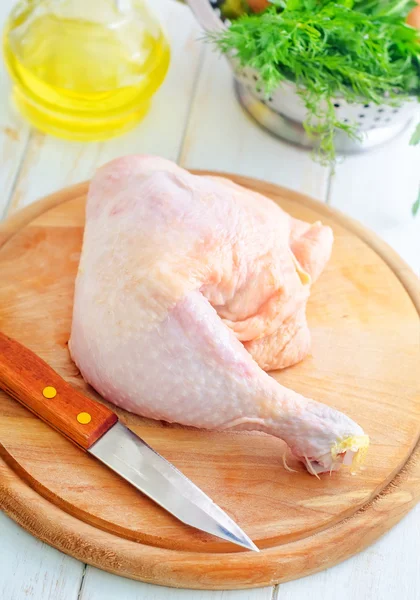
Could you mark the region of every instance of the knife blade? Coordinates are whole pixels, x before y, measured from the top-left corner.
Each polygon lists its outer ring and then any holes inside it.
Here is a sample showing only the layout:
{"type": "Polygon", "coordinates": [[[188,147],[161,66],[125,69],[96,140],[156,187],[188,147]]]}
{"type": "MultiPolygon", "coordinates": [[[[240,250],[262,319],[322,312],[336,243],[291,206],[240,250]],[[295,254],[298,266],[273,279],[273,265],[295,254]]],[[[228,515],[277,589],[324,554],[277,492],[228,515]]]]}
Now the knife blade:
{"type": "Polygon", "coordinates": [[[143,440],[119,421],[117,415],[105,406],[85,396],[60,377],[47,363],[26,347],[0,332],[0,387],[37,416],[143,493],[183,523],[247,549],[258,552],[258,548],[239,526],[197,486],[168,461],[154,450],[143,440]]]}

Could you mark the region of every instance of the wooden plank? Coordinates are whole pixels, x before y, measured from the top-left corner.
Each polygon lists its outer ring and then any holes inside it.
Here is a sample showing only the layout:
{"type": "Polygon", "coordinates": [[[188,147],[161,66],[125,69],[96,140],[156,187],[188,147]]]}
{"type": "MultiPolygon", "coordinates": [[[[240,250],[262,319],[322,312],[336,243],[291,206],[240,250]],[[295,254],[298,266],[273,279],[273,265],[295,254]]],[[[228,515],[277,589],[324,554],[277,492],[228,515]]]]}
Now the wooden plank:
{"type": "MultiPolygon", "coordinates": [[[[25,152],[29,136],[29,127],[22,118],[16,111],[12,105],[10,97],[11,93],[11,84],[5,68],[4,60],[0,60],[0,159],[1,163],[0,176],[0,187],[1,191],[0,200],[0,220],[6,211],[11,193],[25,152]]],[[[14,3],[14,0],[3,0],[0,4],[0,30],[3,30],[6,19],[14,3]]]]}
{"type": "Polygon", "coordinates": [[[24,599],[41,600],[77,600],[82,578],[84,564],[52,548],[28,534],[20,527],[2,513],[0,511],[0,599],[5,600],[20,600],[24,599]]]}
{"type": "Polygon", "coordinates": [[[205,51],[205,57],[191,111],[191,115],[180,157],[180,164],[188,168],[198,168],[233,172],[270,181],[310,195],[321,200],[325,200],[329,170],[312,161],[309,153],[275,138],[260,128],[241,108],[235,95],[231,70],[225,59],[217,56],[208,46],[205,51]]]}
{"type": "Polygon", "coordinates": [[[387,242],[409,263],[416,273],[420,273],[420,213],[416,219],[412,217],[411,208],[419,193],[420,179],[420,146],[415,147],[408,145],[413,128],[410,128],[394,141],[376,150],[362,155],[347,157],[342,165],[338,167],[336,175],[332,181],[330,196],[330,204],[357,219],[380,235],[387,242]]]}
{"type": "Polygon", "coordinates": [[[91,177],[97,167],[115,157],[132,153],[144,153],[157,154],[175,160],[178,155],[188,116],[189,100],[192,94],[201,58],[201,48],[194,42],[200,31],[188,7],[169,0],[156,0],[153,5],[166,27],[172,51],[171,65],[164,83],[154,98],[150,112],[143,121],[132,131],[120,137],[99,143],[77,143],[46,136],[38,132],[32,135],[28,149],[12,200],[11,210],[15,210],[57,189],[91,177]]]}
{"type": "Polygon", "coordinates": [[[115,576],[88,566],[81,590],[79,600],[115,600],[119,598],[126,600],[271,600],[273,591],[270,587],[251,590],[225,591],[205,591],[178,589],[157,586],[141,583],[115,576]]]}
{"type": "MultiPolygon", "coordinates": [[[[0,437],[5,453],[33,488],[48,494],[49,500],[28,501],[28,493],[36,494],[19,478],[1,468],[2,489],[0,503],[33,533],[97,567],[167,585],[221,589],[261,584],[265,586],[323,568],[366,546],[400,518],[417,498],[420,479],[414,475],[420,465],[414,455],[404,470],[383,493],[378,494],[406,461],[419,434],[415,395],[418,358],[418,315],[411,303],[420,309],[417,279],[400,276],[406,292],[389,269],[399,269],[399,259],[370,233],[347,223],[346,217],[337,216],[326,206],[268,183],[237,177],[235,181],[281,201],[282,206],[300,218],[334,225],[336,236],[335,252],[328,268],[314,288],[310,311],[313,336],[312,357],[281,376],[284,384],[302,393],[325,400],[358,420],[373,440],[364,471],[318,480],[300,471],[291,474],[279,469],[282,451],[274,437],[234,436],[221,432],[203,432],[198,436],[188,429],[162,428],[155,422],[146,423],[131,413],[129,425],[212,496],[221,506],[226,507],[255,542],[268,549],[259,555],[248,552],[220,555],[222,541],[192,532],[73,446],[5,396],[0,397],[0,437]],[[357,387],[352,374],[358,373],[357,387]],[[369,501],[363,511],[356,510],[369,501]]],[[[37,218],[36,227],[26,227],[1,250],[0,268],[3,278],[0,300],[2,329],[47,359],[49,364],[79,388],[85,384],[76,376],[65,345],[70,327],[73,289],[84,218],[83,201],[69,202],[69,191],[54,195],[57,204],[62,194],[67,201],[37,218]],[[42,266],[39,277],[33,275],[42,266]]],[[[51,198],[35,205],[40,214],[44,203],[51,207],[51,198]]],[[[80,198],[81,186],[75,186],[75,199],[80,198]]],[[[19,214],[26,223],[26,211],[19,214]]]]}
{"type": "Polygon", "coordinates": [[[330,600],[371,600],[375,598],[383,600],[410,600],[419,597],[420,583],[420,569],[418,543],[420,536],[420,505],[416,506],[403,520],[378,541],[362,553],[347,561],[328,570],[309,577],[279,585],[278,600],[295,600],[303,598],[330,600]]]}

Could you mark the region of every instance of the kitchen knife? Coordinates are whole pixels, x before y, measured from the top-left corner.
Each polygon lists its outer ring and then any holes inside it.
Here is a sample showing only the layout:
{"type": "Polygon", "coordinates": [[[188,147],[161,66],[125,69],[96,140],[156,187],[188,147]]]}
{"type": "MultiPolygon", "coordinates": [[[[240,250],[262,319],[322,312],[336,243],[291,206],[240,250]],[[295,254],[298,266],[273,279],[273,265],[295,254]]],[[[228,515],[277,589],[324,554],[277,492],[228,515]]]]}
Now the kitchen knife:
{"type": "Polygon", "coordinates": [[[117,415],[103,405],[85,396],[68,384],[38,356],[18,342],[0,333],[0,387],[40,418],[74,443],[81,449],[89,453],[177,518],[186,524],[253,551],[260,550],[233,520],[202,491],[176,468],[118,420],[117,415]]]}

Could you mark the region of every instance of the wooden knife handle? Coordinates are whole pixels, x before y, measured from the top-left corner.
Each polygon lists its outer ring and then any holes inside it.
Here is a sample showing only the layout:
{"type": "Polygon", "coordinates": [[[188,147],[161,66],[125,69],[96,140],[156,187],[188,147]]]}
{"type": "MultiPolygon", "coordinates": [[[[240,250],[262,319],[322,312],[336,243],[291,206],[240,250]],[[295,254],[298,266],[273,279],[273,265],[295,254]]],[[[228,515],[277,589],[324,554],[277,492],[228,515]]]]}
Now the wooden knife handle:
{"type": "Polygon", "coordinates": [[[0,387],[44,421],[82,448],[87,450],[119,420],[111,410],[99,403],[94,401],[80,393],[62,379],[58,374],[33,352],[14,340],[6,336],[0,332],[0,387]]]}

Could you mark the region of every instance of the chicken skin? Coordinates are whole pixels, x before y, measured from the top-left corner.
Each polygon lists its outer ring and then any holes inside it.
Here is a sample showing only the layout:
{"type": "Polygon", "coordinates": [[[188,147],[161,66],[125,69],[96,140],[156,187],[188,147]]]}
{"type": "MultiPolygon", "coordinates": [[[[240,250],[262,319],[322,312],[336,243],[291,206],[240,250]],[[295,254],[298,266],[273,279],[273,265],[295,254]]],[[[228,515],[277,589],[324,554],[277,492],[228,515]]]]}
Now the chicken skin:
{"type": "Polygon", "coordinates": [[[331,229],[319,223],[311,225],[292,218],[269,199],[222,178],[193,175],[169,161],[153,156],[127,156],[105,165],[97,173],[89,188],[82,255],[76,282],[70,351],[85,380],[110,402],[141,416],[207,429],[258,430],[282,438],[312,474],[337,469],[367,445],[367,437],[355,422],[336,410],[282,386],[264,371],[286,367],[302,360],[309,350],[310,336],[305,314],[311,286],[321,273],[330,256],[333,238],[331,229]]]}

